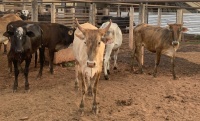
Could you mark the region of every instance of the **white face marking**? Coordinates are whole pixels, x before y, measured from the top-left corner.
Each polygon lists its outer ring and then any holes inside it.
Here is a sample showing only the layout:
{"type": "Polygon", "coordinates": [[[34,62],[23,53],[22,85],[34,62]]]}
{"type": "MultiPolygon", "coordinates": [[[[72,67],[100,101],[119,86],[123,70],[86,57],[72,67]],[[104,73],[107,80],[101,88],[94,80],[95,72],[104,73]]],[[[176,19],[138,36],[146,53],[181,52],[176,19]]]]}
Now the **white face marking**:
{"type": "Polygon", "coordinates": [[[22,14],[25,16],[28,16],[29,12],[28,10],[22,10],[22,14]]]}
{"type": "Polygon", "coordinates": [[[23,28],[22,27],[18,27],[16,31],[17,35],[17,38],[18,36],[21,40],[22,39],[23,33],[23,28]]]}

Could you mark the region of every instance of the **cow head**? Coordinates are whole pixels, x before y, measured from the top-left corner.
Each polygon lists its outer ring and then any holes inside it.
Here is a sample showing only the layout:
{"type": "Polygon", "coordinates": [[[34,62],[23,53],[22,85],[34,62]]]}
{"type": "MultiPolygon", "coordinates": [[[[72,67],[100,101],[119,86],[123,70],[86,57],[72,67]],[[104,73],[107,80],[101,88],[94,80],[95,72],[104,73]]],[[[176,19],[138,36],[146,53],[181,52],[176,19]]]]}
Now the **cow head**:
{"type": "Polygon", "coordinates": [[[85,29],[79,25],[78,21],[76,18],[76,23],[78,28],[83,34],[85,36],[75,35],[78,37],[82,40],[83,40],[87,49],[87,66],[91,68],[94,68],[96,65],[96,59],[98,58],[96,58],[99,48],[100,50],[100,46],[102,43],[102,39],[101,39],[108,30],[112,22],[110,21],[111,22],[107,25],[108,26],[102,29],[93,29],[95,30],[89,29],[85,29]]]}
{"type": "MultiPolygon", "coordinates": [[[[115,32],[113,28],[110,27],[103,37],[102,36],[102,41],[106,44],[108,44],[113,43],[115,38],[114,39],[115,35],[114,37],[115,32]]],[[[103,28],[107,27],[107,26],[109,23],[110,22],[106,22],[99,28],[103,28]]]]}
{"type": "Polygon", "coordinates": [[[8,31],[3,34],[4,36],[8,37],[11,42],[11,49],[15,51],[15,53],[20,53],[24,52],[24,50],[32,48],[31,47],[31,43],[29,37],[32,37],[36,35],[31,31],[28,30],[27,26],[24,26],[22,27],[13,28],[13,31],[8,31]]]}
{"type": "Polygon", "coordinates": [[[184,27],[183,28],[183,24],[168,24],[170,32],[172,33],[172,37],[173,41],[172,39],[172,45],[178,45],[181,38],[181,34],[182,32],[186,32],[188,29],[184,27]]]}
{"type": "Polygon", "coordinates": [[[15,13],[18,14],[21,19],[24,20],[29,20],[31,17],[30,12],[27,10],[22,10],[22,11],[15,13]]]}

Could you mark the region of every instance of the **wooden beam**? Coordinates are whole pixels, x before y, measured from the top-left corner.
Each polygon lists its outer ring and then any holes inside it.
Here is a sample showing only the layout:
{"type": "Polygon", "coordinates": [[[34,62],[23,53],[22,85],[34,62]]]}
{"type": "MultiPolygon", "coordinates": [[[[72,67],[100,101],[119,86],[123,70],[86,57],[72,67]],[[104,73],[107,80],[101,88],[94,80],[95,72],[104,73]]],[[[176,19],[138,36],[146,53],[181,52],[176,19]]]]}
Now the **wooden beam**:
{"type": "Polygon", "coordinates": [[[176,23],[182,24],[183,22],[183,10],[182,9],[178,9],[176,15],[176,23]]]}
{"type": "Polygon", "coordinates": [[[129,18],[129,48],[132,50],[135,43],[134,42],[133,33],[133,29],[134,15],[134,8],[132,7],[130,7],[129,18]]]}
{"type": "Polygon", "coordinates": [[[55,17],[56,19],[55,14],[56,12],[55,3],[52,3],[51,6],[51,23],[55,23],[55,17]]]}
{"type": "Polygon", "coordinates": [[[161,26],[161,19],[162,9],[160,8],[158,8],[158,18],[157,25],[160,26],[161,26]]]}
{"type": "Polygon", "coordinates": [[[32,17],[31,17],[33,22],[38,22],[38,4],[37,0],[33,0],[32,3],[32,17]]]}
{"type": "MultiPolygon", "coordinates": [[[[145,22],[144,18],[145,20],[145,4],[141,3],[139,9],[139,23],[144,23],[145,22]]],[[[144,46],[142,46],[141,51],[142,54],[141,63],[143,66],[144,60],[144,46]]]]}

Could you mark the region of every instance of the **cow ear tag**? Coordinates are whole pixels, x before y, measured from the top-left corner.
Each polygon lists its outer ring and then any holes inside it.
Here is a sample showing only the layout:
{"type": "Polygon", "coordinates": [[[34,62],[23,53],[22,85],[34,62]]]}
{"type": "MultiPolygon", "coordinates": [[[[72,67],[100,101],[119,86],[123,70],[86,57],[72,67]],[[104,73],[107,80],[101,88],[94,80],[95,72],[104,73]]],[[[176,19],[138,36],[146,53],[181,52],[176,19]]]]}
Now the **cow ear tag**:
{"type": "Polygon", "coordinates": [[[67,32],[69,33],[67,34],[72,35],[73,34],[73,30],[71,30],[67,32]]]}

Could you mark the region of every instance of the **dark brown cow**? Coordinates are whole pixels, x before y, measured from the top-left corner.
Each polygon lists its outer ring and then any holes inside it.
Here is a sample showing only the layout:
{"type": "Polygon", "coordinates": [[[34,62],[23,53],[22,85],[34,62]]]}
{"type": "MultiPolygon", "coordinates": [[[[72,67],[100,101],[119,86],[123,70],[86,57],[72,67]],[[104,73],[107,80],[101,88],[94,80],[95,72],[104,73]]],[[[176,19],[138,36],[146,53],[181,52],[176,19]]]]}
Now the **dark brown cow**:
{"type": "Polygon", "coordinates": [[[146,49],[154,53],[156,53],[155,65],[154,69],[153,76],[156,77],[157,71],[157,66],[159,65],[161,54],[163,54],[169,56],[171,59],[172,66],[172,70],[173,78],[176,79],[176,75],[174,69],[174,63],[175,53],[177,50],[179,46],[179,42],[181,39],[181,33],[187,31],[187,28],[183,27],[182,28],[182,24],[168,24],[169,28],[163,28],[146,24],[143,23],[138,25],[134,28],[133,37],[134,35],[135,46],[133,56],[135,56],[139,66],[139,72],[143,73],[142,66],[142,52],[141,50],[142,46],[146,47],[146,49]]]}
{"type": "Polygon", "coordinates": [[[50,63],[50,71],[53,75],[53,66],[54,52],[58,51],[59,50],[67,47],[73,42],[74,36],[74,29],[72,28],[67,27],[63,25],[56,23],[37,22],[30,22],[20,21],[16,21],[14,22],[10,22],[7,26],[7,31],[12,31],[12,26],[17,27],[19,27],[25,25],[29,23],[33,23],[39,25],[43,31],[43,35],[42,38],[43,42],[43,46],[48,48],[49,49],[50,63]]]}
{"type": "Polygon", "coordinates": [[[34,24],[29,24],[19,27],[12,27],[13,31],[8,31],[4,33],[4,36],[8,37],[11,42],[11,47],[9,53],[10,60],[13,62],[15,71],[15,79],[13,89],[14,93],[17,89],[18,85],[18,76],[19,72],[18,68],[18,64],[25,60],[25,68],[24,72],[25,80],[25,90],[29,90],[29,84],[28,80],[29,66],[31,62],[32,54],[36,52],[38,48],[39,50],[40,48],[40,68],[39,75],[42,75],[43,65],[44,48],[42,44],[42,31],[40,27],[38,25],[34,24]]]}

